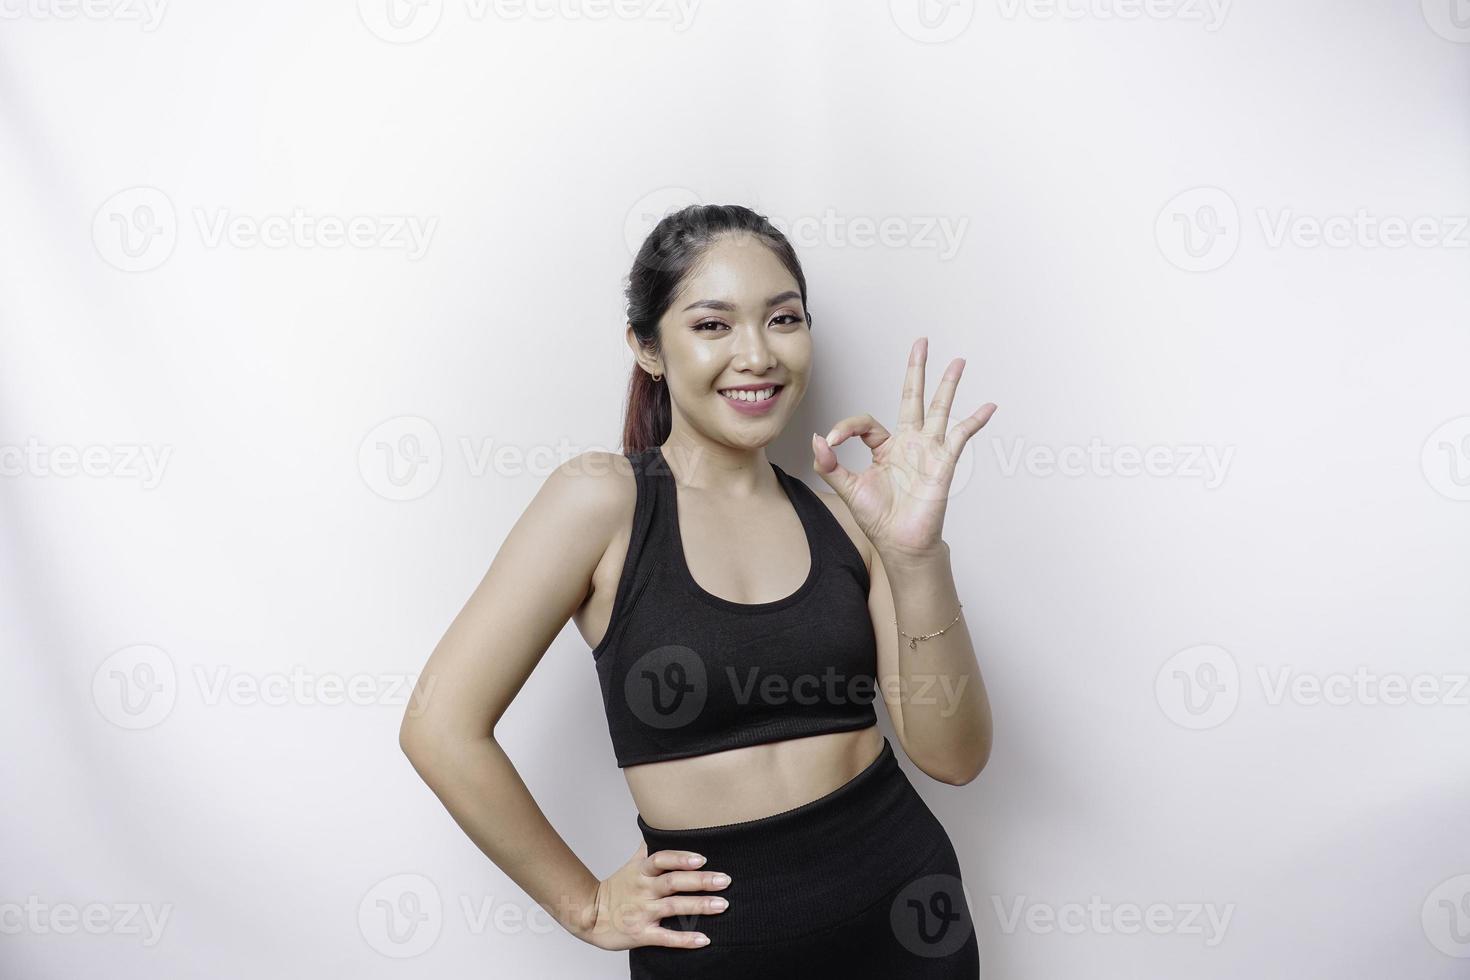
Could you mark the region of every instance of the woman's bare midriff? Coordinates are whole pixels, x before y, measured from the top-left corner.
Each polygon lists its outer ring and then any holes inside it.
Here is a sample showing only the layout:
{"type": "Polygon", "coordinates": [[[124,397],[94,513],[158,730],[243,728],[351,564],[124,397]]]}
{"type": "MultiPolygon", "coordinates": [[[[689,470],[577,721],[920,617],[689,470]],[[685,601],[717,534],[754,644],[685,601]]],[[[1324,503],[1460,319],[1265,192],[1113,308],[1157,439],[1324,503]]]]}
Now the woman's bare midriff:
{"type": "Polygon", "coordinates": [[[623,771],[638,811],[646,823],[655,828],[673,830],[722,825],[760,818],[794,808],[825,795],[851,780],[877,758],[882,746],[882,735],[877,725],[861,729],[788,739],[697,756],[624,767],[623,771]]]}

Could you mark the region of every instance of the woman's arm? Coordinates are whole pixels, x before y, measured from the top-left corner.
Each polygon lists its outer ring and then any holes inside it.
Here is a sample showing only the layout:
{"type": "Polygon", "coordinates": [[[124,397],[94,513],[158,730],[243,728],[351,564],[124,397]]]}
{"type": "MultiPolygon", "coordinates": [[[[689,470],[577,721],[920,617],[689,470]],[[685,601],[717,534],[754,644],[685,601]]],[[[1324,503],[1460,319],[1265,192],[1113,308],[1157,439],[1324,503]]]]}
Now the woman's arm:
{"type": "Polygon", "coordinates": [[[813,432],[814,469],[831,487],[864,537],[870,572],[869,608],[878,644],[878,684],[904,750],[921,770],[936,779],[953,784],[968,783],[984,768],[991,748],[991,718],[987,695],[960,607],[950,564],[950,551],[941,534],[957,459],[967,443],[992,417],[997,406],[990,402],[949,428],[950,409],[966,361],[957,357],[949,363],[926,410],[924,400],[928,339],[920,336],[911,346],[901,396],[898,422],[892,434],[869,413],[849,417],[835,424],[825,438],[813,432]],[[872,464],[857,474],[845,468],[833,448],[855,435],[872,451],[872,464]]]}
{"type": "Polygon", "coordinates": [[[877,641],[880,691],[905,752],[923,772],[940,781],[960,786],[973,780],[988,762],[992,740],[992,719],[988,696],[963,615],[945,629],[960,609],[947,544],[941,542],[941,550],[930,557],[886,564],[871,544],[869,609],[877,641]],[[944,629],[943,634],[918,640],[914,649],[898,632],[899,628],[914,637],[944,629]]]}
{"type": "Polygon", "coordinates": [[[400,745],[412,764],[472,841],[508,876],[571,933],[585,940],[594,924],[600,882],[552,827],[494,736],[495,726],[554,638],[588,595],[592,576],[620,519],[631,522],[633,500],[617,490],[614,454],[589,451],[555,469],[509,533],[485,575],[430,656],[400,728],[400,745]]]}
{"type": "Polygon", "coordinates": [[[934,779],[960,786],[973,780],[988,762],[992,738],[991,712],[987,693],[963,617],[940,635],[919,641],[912,651],[894,623],[895,615],[911,636],[935,632],[955,616],[959,601],[945,542],[932,560],[895,559],[886,564],[852,515],[845,501],[835,493],[819,492],[862,555],[869,570],[868,608],[876,639],[879,690],[901,746],[920,769],[934,779]],[[919,630],[908,626],[910,621],[938,623],[919,630]]]}

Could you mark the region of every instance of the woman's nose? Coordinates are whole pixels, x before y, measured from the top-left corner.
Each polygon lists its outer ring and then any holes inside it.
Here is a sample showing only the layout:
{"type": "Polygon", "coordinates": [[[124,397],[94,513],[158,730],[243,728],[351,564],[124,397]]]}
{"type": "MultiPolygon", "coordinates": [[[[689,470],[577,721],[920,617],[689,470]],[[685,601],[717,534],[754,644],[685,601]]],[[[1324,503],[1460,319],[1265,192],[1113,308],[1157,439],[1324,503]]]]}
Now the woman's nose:
{"type": "Polygon", "coordinates": [[[751,328],[747,325],[737,329],[735,336],[735,360],[741,366],[749,368],[767,368],[774,365],[775,361],[768,341],[762,327],[758,326],[751,328]]]}

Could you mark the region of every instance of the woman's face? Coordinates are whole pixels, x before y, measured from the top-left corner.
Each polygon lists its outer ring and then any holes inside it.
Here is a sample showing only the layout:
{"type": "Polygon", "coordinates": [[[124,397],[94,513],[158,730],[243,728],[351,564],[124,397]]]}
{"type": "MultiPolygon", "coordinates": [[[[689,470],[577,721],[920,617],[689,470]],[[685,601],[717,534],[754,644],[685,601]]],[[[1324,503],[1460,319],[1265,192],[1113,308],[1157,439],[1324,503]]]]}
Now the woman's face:
{"type": "Polygon", "coordinates": [[[757,238],[744,234],[725,234],[715,241],[685,280],[660,322],[663,383],[668,384],[673,412],[692,427],[727,445],[755,448],[771,442],[787,424],[807,388],[813,348],[804,308],[796,280],[771,250],[757,238]],[[739,388],[766,390],[730,391],[739,388]]]}

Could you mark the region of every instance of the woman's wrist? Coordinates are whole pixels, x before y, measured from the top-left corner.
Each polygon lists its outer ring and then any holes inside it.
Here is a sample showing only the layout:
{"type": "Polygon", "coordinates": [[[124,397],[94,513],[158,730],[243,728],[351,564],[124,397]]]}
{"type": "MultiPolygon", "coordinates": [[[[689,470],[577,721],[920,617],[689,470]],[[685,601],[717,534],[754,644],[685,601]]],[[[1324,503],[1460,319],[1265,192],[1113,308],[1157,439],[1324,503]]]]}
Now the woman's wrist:
{"type": "Polygon", "coordinates": [[[595,933],[598,920],[602,889],[605,883],[600,880],[594,880],[590,887],[590,891],[574,898],[570,903],[570,908],[561,923],[568,932],[577,938],[590,943],[592,937],[595,933]]]}
{"type": "Polygon", "coordinates": [[[947,543],[941,539],[932,546],[918,550],[883,548],[877,549],[885,570],[891,576],[896,572],[900,573],[916,570],[924,570],[947,565],[950,557],[950,549],[947,543]]]}

